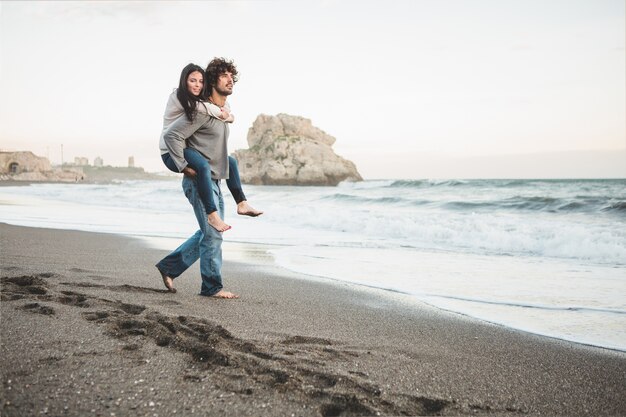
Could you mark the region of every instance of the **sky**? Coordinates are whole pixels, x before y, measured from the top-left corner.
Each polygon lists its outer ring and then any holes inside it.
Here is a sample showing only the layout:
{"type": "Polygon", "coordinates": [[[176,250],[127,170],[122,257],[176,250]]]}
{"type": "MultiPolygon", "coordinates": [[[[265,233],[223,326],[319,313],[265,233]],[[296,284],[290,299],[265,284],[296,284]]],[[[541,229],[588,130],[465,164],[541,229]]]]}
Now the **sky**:
{"type": "Polygon", "coordinates": [[[355,163],[364,178],[475,178],[626,177],[626,16],[624,0],[495,0],[323,1],[288,1],[179,2],[147,1],[0,2],[0,150],[30,150],[57,163],[70,161],[76,156],[102,157],[105,164],[125,166],[130,155],[148,171],[164,171],[157,146],[166,102],[185,65],[192,62],[204,67],[214,56],[233,58],[241,75],[229,100],[236,118],[231,130],[228,150],[247,148],[246,133],[258,115],[284,113],[302,116],[337,139],[333,150],[355,163]]]}

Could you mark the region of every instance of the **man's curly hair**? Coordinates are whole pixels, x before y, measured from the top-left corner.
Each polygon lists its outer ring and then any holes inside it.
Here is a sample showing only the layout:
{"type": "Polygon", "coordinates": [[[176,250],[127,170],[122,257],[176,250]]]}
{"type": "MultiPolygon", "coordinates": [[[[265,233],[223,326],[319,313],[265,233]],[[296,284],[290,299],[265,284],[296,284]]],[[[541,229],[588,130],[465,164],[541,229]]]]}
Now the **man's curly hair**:
{"type": "Polygon", "coordinates": [[[216,57],[209,63],[206,69],[205,74],[205,84],[206,94],[210,95],[214,86],[217,84],[218,79],[220,75],[226,72],[230,72],[232,75],[234,84],[238,81],[238,72],[234,63],[232,60],[228,60],[224,58],[218,58],[216,57]]]}

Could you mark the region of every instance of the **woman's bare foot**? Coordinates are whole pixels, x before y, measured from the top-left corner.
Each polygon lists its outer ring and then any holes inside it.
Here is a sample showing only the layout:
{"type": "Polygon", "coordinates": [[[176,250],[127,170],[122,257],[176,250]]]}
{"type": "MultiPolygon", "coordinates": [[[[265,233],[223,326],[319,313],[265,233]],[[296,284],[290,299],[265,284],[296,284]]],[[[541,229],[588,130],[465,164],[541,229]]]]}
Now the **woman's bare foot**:
{"type": "Polygon", "coordinates": [[[224,290],[220,290],[220,291],[213,295],[212,297],[226,299],[237,299],[240,297],[239,296],[235,294],[224,290]]]}
{"type": "Polygon", "coordinates": [[[261,211],[257,210],[250,206],[246,200],[244,200],[237,204],[237,213],[240,215],[245,215],[253,217],[256,217],[264,213],[261,211]]]}
{"type": "Polygon", "coordinates": [[[166,274],[160,270],[159,271],[162,277],[164,285],[165,285],[169,292],[175,293],[178,291],[174,288],[173,283],[173,279],[166,274]]]}
{"type": "Polygon", "coordinates": [[[228,230],[231,229],[231,226],[225,223],[220,217],[217,211],[215,211],[209,214],[208,215],[208,223],[219,232],[223,232],[228,230]]]}

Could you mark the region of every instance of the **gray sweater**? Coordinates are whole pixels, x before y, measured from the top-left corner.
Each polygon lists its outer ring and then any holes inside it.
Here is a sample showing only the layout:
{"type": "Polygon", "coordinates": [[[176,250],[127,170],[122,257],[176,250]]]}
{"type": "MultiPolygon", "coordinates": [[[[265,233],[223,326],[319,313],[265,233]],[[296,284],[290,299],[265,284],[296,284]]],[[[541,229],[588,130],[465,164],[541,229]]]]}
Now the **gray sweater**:
{"type": "MultiPolygon", "coordinates": [[[[177,97],[177,89],[174,89],[168,99],[163,118],[163,127],[159,142],[159,146],[161,154],[169,153],[169,151],[165,143],[163,135],[172,122],[181,117],[186,117],[182,106],[177,97]]],[[[207,113],[212,116],[229,123],[234,122],[234,116],[227,101],[223,107],[230,113],[229,119],[223,120],[221,109],[217,106],[209,102],[198,102],[196,109],[198,113],[207,113]]]]}
{"type": "Polygon", "coordinates": [[[229,125],[223,121],[204,113],[198,112],[191,123],[186,117],[180,117],[171,123],[163,135],[165,143],[179,171],[183,170],[187,165],[183,152],[186,143],[187,147],[193,148],[199,152],[210,162],[213,179],[228,179],[229,169],[227,143],[229,135],[229,125]]]}

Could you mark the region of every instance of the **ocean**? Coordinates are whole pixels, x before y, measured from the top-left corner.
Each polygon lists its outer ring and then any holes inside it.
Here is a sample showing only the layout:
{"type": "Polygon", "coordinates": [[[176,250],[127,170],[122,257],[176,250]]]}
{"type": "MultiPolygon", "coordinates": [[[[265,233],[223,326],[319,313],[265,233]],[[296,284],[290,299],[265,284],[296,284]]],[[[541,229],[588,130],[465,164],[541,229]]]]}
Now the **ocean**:
{"type": "MultiPolygon", "coordinates": [[[[626,180],[373,180],[330,187],[243,186],[251,204],[266,213],[255,219],[236,215],[234,203],[224,183],[227,222],[234,227],[225,233],[226,242],[261,244],[278,266],[318,279],[329,279],[402,293],[439,308],[532,333],[626,352],[626,180]]],[[[127,181],[111,184],[40,184],[0,187],[0,222],[17,225],[114,233],[149,239],[171,248],[198,229],[190,207],[177,180],[127,181]]]]}

